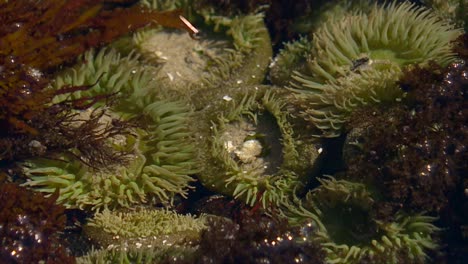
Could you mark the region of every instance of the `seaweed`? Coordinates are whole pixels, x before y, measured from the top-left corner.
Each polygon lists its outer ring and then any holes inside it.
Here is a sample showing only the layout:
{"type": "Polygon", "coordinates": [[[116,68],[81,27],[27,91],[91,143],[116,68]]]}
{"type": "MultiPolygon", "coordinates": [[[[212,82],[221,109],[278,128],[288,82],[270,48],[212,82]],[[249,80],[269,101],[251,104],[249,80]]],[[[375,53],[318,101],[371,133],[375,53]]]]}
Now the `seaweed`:
{"type": "Polygon", "coordinates": [[[59,238],[59,232],[63,231],[66,219],[63,206],[56,205],[55,201],[58,196],[58,192],[47,199],[41,194],[30,191],[23,187],[10,183],[5,183],[0,185],[0,238],[0,258],[3,263],[40,263],[44,261],[48,263],[75,263],[74,258],[68,255],[59,238]]]}
{"type": "MultiPolygon", "coordinates": [[[[75,1],[45,0],[47,1],[8,1],[0,4],[0,20],[2,24],[0,28],[0,59],[11,56],[17,59],[19,64],[26,64],[39,70],[52,69],[67,62],[72,62],[79,55],[89,48],[101,46],[109,43],[118,37],[145,26],[154,23],[162,26],[182,29],[186,29],[193,34],[193,28],[188,27],[186,20],[182,20],[180,11],[158,12],[139,5],[133,5],[127,8],[118,7],[112,8],[105,5],[106,1],[81,0],[75,1]]],[[[133,1],[118,1],[120,4],[133,1]]]]}
{"type": "MultiPolygon", "coordinates": [[[[325,263],[324,259],[325,255],[318,245],[318,244],[306,238],[310,230],[307,228],[291,228],[285,219],[269,216],[260,208],[257,210],[242,206],[231,205],[229,201],[225,204],[232,208],[235,221],[220,217],[207,219],[208,229],[202,233],[199,250],[196,258],[195,263],[325,263]]],[[[217,199],[216,203],[220,203],[217,199]]]]}
{"type": "Polygon", "coordinates": [[[19,65],[12,70],[6,70],[0,73],[0,82],[4,81],[0,93],[0,124],[2,128],[0,135],[0,145],[2,149],[0,160],[7,162],[16,161],[36,157],[45,157],[52,158],[58,153],[67,152],[93,167],[104,166],[118,162],[125,161],[127,153],[113,151],[107,143],[108,136],[129,134],[130,128],[134,126],[132,122],[114,119],[111,125],[104,126],[99,121],[105,111],[93,111],[88,121],[78,122],[80,110],[86,110],[97,102],[105,100],[110,102],[111,94],[106,94],[76,99],[66,99],[56,103],[52,103],[53,98],[59,95],[88,89],[93,85],[73,86],[64,86],[56,90],[46,89],[47,78],[24,65],[19,65]],[[18,88],[18,83],[23,84],[18,88]]]}
{"type": "MultiPolygon", "coordinates": [[[[364,179],[373,183],[379,190],[387,204],[395,209],[402,207],[417,212],[425,211],[432,212],[438,212],[447,205],[462,177],[466,172],[468,123],[468,119],[466,94],[468,86],[466,78],[468,67],[465,62],[461,61],[444,68],[432,62],[428,68],[415,67],[411,70],[404,71],[404,76],[400,81],[400,85],[406,93],[405,103],[386,109],[373,108],[360,111],[354,114],[350,126],[356,128],[363,128],[360,136],[363,142],[356,142],[362,148],[362,155],[354,155],[348,161],[349,166],[348,177],[364,179]]],[[[389,213],[393,210],[385,210],[389,213]]]]}

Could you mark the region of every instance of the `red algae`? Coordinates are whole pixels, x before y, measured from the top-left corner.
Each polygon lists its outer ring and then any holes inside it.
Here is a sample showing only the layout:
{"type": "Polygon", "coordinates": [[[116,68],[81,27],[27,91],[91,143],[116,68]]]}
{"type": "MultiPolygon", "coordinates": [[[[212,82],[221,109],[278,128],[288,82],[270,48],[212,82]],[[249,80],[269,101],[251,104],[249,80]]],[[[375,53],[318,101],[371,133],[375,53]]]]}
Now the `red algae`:
{"type": "Polygon", "coordinates": [[[38,263],[43,260],[46,263],[75,263],[74,257],[68,255],[59,238],[59,232],[64,230],[66,219],[63,206],[54,204],[58,196],[58,192],[46,199],[42,194],[36,193],[12,183],[0,184],[0,238],[0,258],[3,263],[38,263]]]}

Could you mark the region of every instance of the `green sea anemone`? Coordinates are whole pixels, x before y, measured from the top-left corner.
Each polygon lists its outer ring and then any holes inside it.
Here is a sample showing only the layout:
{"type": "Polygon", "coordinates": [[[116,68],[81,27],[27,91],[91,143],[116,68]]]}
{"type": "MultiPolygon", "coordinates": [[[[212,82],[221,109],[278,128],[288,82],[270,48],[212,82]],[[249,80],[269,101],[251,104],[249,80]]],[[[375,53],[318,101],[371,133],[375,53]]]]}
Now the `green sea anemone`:
{"type": "Polygon", "coordinates": [[[118,165],[111,169],[102,170],[90,168],[73,157],[61,157],[62,160],[32,160],[24,163],[24,172],[31,180],[24,185],[33,187],[39,191],[52,193],[58,187],[60,195],[57,201],[69,208],[81,208],[90,207],[94,210],[105,208],[129,207],[133,204],[149,202],[153,199],[157,202],[170,202],[175,194],[179,194],[183,196],[187,195],[188,185],[193,179],[188,175],[196,172],[194,148],[186,125],[190,112],[182,103],[172,102],[156,101],[142,110],[144,123],[144,127],[135,129],[134,134],[125,138],[120,138],[112,142],[116,149],[129,149],[133,154],[127,164],[118,165]]]}
{"type": "MultiPolygon", "coordinates": [[[[100,122],[105,126],[118,125],[117,119],[133,120],[135,127],[130,135],[116,138],[109,134],[109,143],[115,150],[125,150],[132,153],[127,163],[118,165],[110,169],[91,168],[70,155],[59,157],[55,160],[31,160],[23,164],[25,173],[31,180],[25,184],[40,191],[52,193],[57,187],[60,192],[59,201],[69,208],[82,208],[89,207],[94,210],[105,208],[128,207],[134,204],[149,202],[170,202],[176,194],[185,196],[189,187],[189,183],[194,180],[188,175],[196,172],[194,143],[187,125],[191,111],[185,102],[161,99],[151,90],[150,73],[144,67],[140,67],[134,57],[121,58],[117,52],[103,50],[96,54],[88,52],[85,56],[85,62],[63,72],[56,79],[55,85],[82,85],[95,82],[93,88],[84,93],[74,93],[55,99],[60,101],[69,98],[85,98],[90,95],[116,93],[117,98],[112,107],[103,108],[105,112],[100,122]]],[[[90,115],[90,113],[78,113],[76,123],[90,115]]]]}
{"type": "Polygon", "coordinates": [[[266,86],[224,89],[222,94],[218,93],[219,97],[214,97],[204,111],[200,113],[200,120],[197,125],[200,136],[200,146],[202,159],[204,164],[199,174],[200,181],[207,188],[244,201],[251,206],[259,202],[265,207],[277,203],[305,185],[311,169],[318,155],[317,149],[309,142],[307,137],[297,137],[293,131],[293,125],[285,109],[285,103],[281,98],[279,90],[266,86]]]}
{"type": "Polygon", "coordinates": [[[205,223],[205,215],[198,218],[188,215],[182,215],[168,210],[146,209],[138,209],[134,211],[123,212],[104,210],[95,214],[89,221],[85,227],[85,233],[94,241],[101,246],[107,247],[113,244],[118,246],[122,241],[126,244],[134,244],[138,242],[161,247],[163,246],[167,247],[175,245],[194,244],[199,238],[200,232],[206,228],[205,223]]]}
{"type": "Polygon", "coordinates": [[[327,137],[335,137],[341,133],[342,125],[347,119],[350,112],[359,107],[369,104],[395,101],[402,97],[403,93],[396,83],[403,68],[415,64],[424,64],[432,60],[443,65],[455,60],[451,42],[457,38],[462,32],[441,19],[430,10],[407,2],[400,4],[394,3],[383,6],[375,5],[368,14],[360,13],[347,15],[339,20],[323,24],[313,36],[312,48],[308,56],[307,70],[300,72],[295,72],[293,76],[292,88],[296,93],[297,104],[302,108],[301,115],[321,130],[321,135],[327,137]]]}
{"type": "Polygon", "coordinates": [[[263,14],[228,17],[218,16],[210,10],[199,10],[195,8],[196,4],[185,1],[154,1],[142,1],[148,7],[160,10],[172,9],[178,7],[185,9],[190,21],[200,29],[202,33],[196,40],[184,32],[169,30],[159,27],[146,28],[135,33],[131,36],[116,42],[113,46],[126,52],[134,48],[144,61],[158,67],[157,71],[154,76],[158,83],[159,89],[180,91],[184,95],[193,93],[200,89],[212,88],[222,85],[232,86],[242,84],[258,84],[263,80],[272,52],[269,35],[263,20],[263,14]]]}
{"type": "Polygon", "coordinates": [[[197,248],[187,247],[177,247],[161,248],[150,246],[152,247],[134,247],[123,249],[122,246],[103,249],[93,250],[85,255],[76,258],[76,264],[131,264],[135,263],[142,264],[167,263],[178,263],[178,261],[193,260],[197,248]]]}
{"type": "Polygon", "coordinates": [[[139,56],[134,53],[124,56],[116,50],[111,48],[104,48],[98,51],[92,50],[85,52],[75,66],[63,70],[56,75],[52,84],[54,90],[67,85],[93,85],[91,89],[61,95],[54,98],[55,102],[71,99],[76,99],[83,98],[99,94],[117,94],[119,98],[118,108],[124,107],[126,112],[136,115],[144,107],[155,100],[156,94],[155,90],[156,84],[153,79],[155,68],[139,63],[139,56]]]}
{"type": "Polygon", "coordinates": [[[93,250],[86,255],[77,259],[78,263],[160,263],[169,258],[172,260],[177,259],[181,260],[192,256],[201,237],[202,231],[206,229],[206,215],[196,218],[190,215],[182,215],[168,210],[148,209],[140,208],[133,211],[113,211],[105,210],[94,215],[84,227],[85,234],[96,244],[103,249],[99,250],[93,250]]]}
{"type": "Polygon", "coordinates": [[[364,184],[330,178],[320,179],[321,185],[307,194],[302,201],[295,200],[295,205],[290,204],[286,205],[286,209],[283,213],[293,225],[301,225],[305,223],[316,227],[316,231],[308,237],[321,244],[327,255],[327,263],[361,263],[365,260],[375,263],[416,263],[423,262],[427,257],[427,251],[437,249],[437,244],[432,237],[439,229],[432,224],[436,218],[422,215],[409,215],[399,211],[391,221],[375,219],[372,213],[372,207],[375,202],[374,198],[364,184]]]}
{"type": "Polygon", "coordinates": [[[450,20],[457,24],[458,26],[468,28],[468,13],[467,15],[468,7],[468,2],[465,0],[444,0],[446,1],[438,0],[422,0],[422,2],[429,6],[433,9],[442,17],[450,20]]]}
{"type": "MultiPolygon", "coordinates": [[[[287,86],[293,79],[293,72],[307,72],[307,62],[309,58],[309,53],[313,48],[313,44],[309,37],[303,35],[298,39],[291,42],[284,43],[284,46],[275,57],[270,65],[270,70],[269,75],[270,79],[274,85],[283,86],[287,86]]],[[[319,28],[325,24],[333,23],[333,21],[338,21],[347,15],[355,13],[359,10],[364,13],[370,11],[373,5],[370,0],[334,0],[332,1],[325,1],[316,9],[311,10],[311,12],[297,19],[295,26],[300,33],[307,34],[310,32],[314,32],[319,28]]]]}
{"type": "Polygon", "coordinates": [[[270,68],[269,75],[272,84],[279,86],[287,86],[292,79],[291,77],[294,71],[299,72],[305,72],[307,65],[307,55],[312,48],[312,42],[306,37],[301,37],[297,40],[292,42],[285,43],[283,48],[273,60],[268,67],[270,68]]]}

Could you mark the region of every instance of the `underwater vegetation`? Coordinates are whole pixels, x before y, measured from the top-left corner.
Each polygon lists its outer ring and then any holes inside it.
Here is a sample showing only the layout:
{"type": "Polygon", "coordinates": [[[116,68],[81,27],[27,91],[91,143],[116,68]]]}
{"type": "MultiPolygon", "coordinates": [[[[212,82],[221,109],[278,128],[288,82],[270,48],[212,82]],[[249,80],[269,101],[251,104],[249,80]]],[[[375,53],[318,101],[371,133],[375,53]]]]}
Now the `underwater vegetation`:
{"type": "MultiPolygon", "coordinates": [[[[33,4],[26,1],[2,1],[0,17],[3,23],[0,32],[2,36],[2,43],[0,47],[0,53],[1,57],[10,56],[17,59],[19,63],[43,70],[53,68],[72,60],[91,47],[106,44],[120,36],[151,23],[155,23],[165,26],[185,29],[186,25],[180,20],[178,13],[174,12],[162,13],[143,8],[137,5],[127,8],[110,8],[106,5],[106,1],[97,2],[88,0],[70,1],[48,0],[33,4]]],[[[135,1],[119,1],[123,3],[130,3],[135,1]]]]}
{"type": "MultiPolygon", "coordinates": [[[[441,235],[447,261],[455,263],[465,254],[467,242],[466,227],[466,184],[467,134],[467,105],[466,94],[468,86],[467,75],[468,69],[465,61],[461,60],[446,67],[433,64],[426,68],[417,68],[406,72],[400,82],[407,95],[403,103],[386,109],[374,108],[359,111],[351,117],[350,127],[354,131],[359,131],[345,148],[350,153],[346,159],[348,166],[347,177],[364,182],[375,187],[376,192],[380,194],[380,205],[376,210],[381,217],[388,217],[401,208],[415,212],[428,212],[434,215],[441,215],[436,224],[446,230],[441,235]]],[[[466,36],[461,38],[460,51],[465,47],[465,56],[462,51],[459,56],[466,59],[466,36]]]]}
{"type": "MultiPolygon", "coordinates": [[[[86,109],[99,101],[106,101],[110,95],[98,95],[78,100],[65,100],[52,102],[56,96],[89,89],[88,85],[76,86],[65,86],[54,91],[43,89],[47,84],[46,78],[32,69],[26,74],[18,76],[9,70],[2,71],[1,76],[6,85],[2,91],[2,113],[0,119],[2,126],[0,145],[2,149],[0,160],[6,162],[34,157],[51,157],[58,153],[65,152],[75,155],[84,161],[88,159],[90,166],[105,166],[110,163],[123,161],[125,154],[111,151],[104,142],[102,135],[89,133],[97,129],[97,115],[88,121],[74,127],[68,126],[76,117],[76,111],[86,109]],[[16,86],[8,87],[18,82],[22,83],[23,88],[15,91],[16,86]],[[73,147],[77,151],[73,153],[68,150],[73,147]]],[[[125,134],[131,125],[121,121],[119,126],[103,128],[105,134],[125,134]]]]}
{"type": "Polygon", "coordinates": [[[195,256],[193,263],[325,263],[324,253],[316,243],[306,238],[311,230],[307,228],[291,228],[288,224],[286,220],[267,214],[263,209],[253,210],[244,204],[234,201],[215,199],[211,199],[203,204],[201,212],[209,214],[230,207],[235,208],[230,211],[232,220],[224,217],[215,217],[207,218],[207,229],[203,231],[200,243],[200,247],[195,256]]]}
{"type": "Polygon", "coordinates": [[[196,124],[200,140],[200,153],[202,165],[198,178],[205,187],[212,190],[244,201],[250,205],[261,204],[264,208],[276,204],[285,199],[295,191],[298,191],[306,185],[308,176],[319,154],[314,145],[307,145],[308,137],[296,138],[293,127],[280,94],[281,90],[268,86],[247,86],[242,88],[225,89],[213,97],[211,105],[202,112],[198,113],[201,117],[196,124]]]}
{"type": "Polygon", "coordinates": [[[442,20],[428,9],[406,2],[399,4],[394,2],[381,6],[375,5],[369,13],[351,13],[338,20],[323,24],[317,31],[313,33],[312,48],[308,54],[306,71],[293,73],[291,86],[293,91],[297,92],[296,97],[300,115],[320,130],[320,135],[326,137],[337,137],[342,131],[343,125],[351,112],[360,107],[370,104],[399,101],[403,94],[395,81],[401,74],[402,69],[415,64],[427,64],[431,59],[443,65],[455,60],[452,43],[463,31],[455,28],[450,24],[442,20]]]}
{"type": "Polygon", "coordinates": [[[331,176],[319,180],[321,185],[308,193],[304,199],[295,201],[296,205],[285,204],[285,208],[282,212],[293,225],[313,226],[317,229],[307,237],[319,244],[326,253],[326,263],[362,263],[363,261],[371,263],[423,263],[427,257],[428,251],[436,249],[438,245],[433,236],[440,229],[432,224],[437,218],[417,214],[409,215],[403,212],[398,212],[392,221],[377,218],[373,211],[375,199],[372,193],[368,191],[364,184],[342,180],[337,180],[331,176]]]}
{"type": "Polygon", "coordinates": [[[359,128],[360,132],[349,148],[361,154],[348,155],[347,161],[348,167],[348,177],[355,179],[361,179],[378,187],[385,200],[395,208],[404,207],[418,212],[423,211],[437,211],[446,206],[456,187],[460,182],[466,171],[467,145],[467,106],[466,96],[467,82],[466,78],[467,68],[465,61],[450,64],[446,69],[432,63],[429,68],[416,68],[405,72],[399,84],[408,93],[403,103],[386,109],[378,108],[372,108],[357,112],[350,123],[350,128],[359,128]]]}
{"type": "Polygon", "coordinates": [[[40,261],[44,261],[48,263],[74,263],[74,257],[70,256],[63,243],[59,238],[59,232],[64,231],[66,218],[63,206],[54,204],[59,193],[54,193],[51,197],[45,198],[42,194],[33,192],[17,185],[12,183],[1,183],[0,188],[0,257],[2,263],[40,263],[40,261]]]}

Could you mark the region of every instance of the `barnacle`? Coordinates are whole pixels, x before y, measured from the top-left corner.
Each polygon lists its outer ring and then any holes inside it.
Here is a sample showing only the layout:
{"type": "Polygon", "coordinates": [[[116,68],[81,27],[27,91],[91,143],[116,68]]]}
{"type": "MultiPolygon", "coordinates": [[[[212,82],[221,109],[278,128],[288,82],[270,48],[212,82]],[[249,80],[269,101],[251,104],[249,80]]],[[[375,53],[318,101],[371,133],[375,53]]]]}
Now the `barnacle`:
{"type": "MultiPolygon", "coordinates": [[[[111,108],[107,109],[101,121],[104,126],[114,126],[117,119],[134,120],[135,126],[131,134],[114,138],[110,136],[109,143],[117,150],[124,150],[132,153],[127,164],[121,164],[109,169],[90,168],[69,155],[61,157],[62,161],[52,160],[30,160],[24,164],[25,174],[32,179],[25,185],[32,186],[41,191],[51,192],[59,187],[60,195],[58,201],[70,208],[76,207],[81,208],[90,207],[96,211],[103,208],[126,207],[136,203],[150,202],[149,198],[154,198],[158,202],[170,202],[175,194],[186,196],[188,185],[193,179],[189,175],[196,171],[194,145],[187,126],[191,111],[185,102],[163,100],[151,93],[150,76],[151,72],[139,67],[135,58],[131,57],[122,58],[114,51],[100,51],[94,58],[91,53],[85,55],[86,61],[69,70],[64,71],[56,80],[57,85],[65,84],[78,85],[84,82],[96,82],[92,89],[84,92],[77,92],[55,99],[60,101],[70,97],[81,98],[100,93],[118,93],[118,99],[111,108]]],[[[86,113],[82,112],[76,122],[86,119],[86,113]]]]}
{"type": "Polygon", "coordinates": [[[187,34],[156,27],[146,28],[135,33],[130,38],[122,39],[114,45],[118,49],[127,52],[132,48],[142,55],[141,59],[158,66],[158,70],[155,74],[155,78],[159,84],[158,87],[163,90],[177,90],[183,92],[179,94],[190,94],[199,89],[212,88],[222,84],[232,86],[239,83],[246,84],[256,84],[262,81],[272,52],[268,33],[261,14],[230,17],[218,16],[207,10],[196,10],[191,3],[187,3],[183,1],[154,1],[143,1],[144,5],[154,9],[170,9],[177,7],[186,9],[191,21],[199,26],[203,33],[198,36],[196,40],[190,38],[187,34]]]}
{"type": "Polygon", "coordinates": [[[319,154],[313,144],[308,144],[307,137],[299,138],[294,135],[293,126],[285,109],[285,103],[275,89],[268,86],[256,86],[231,89],[226,89],[216,97],[212,98],[211,103],[200,115],[202,122],[197,123],[200,136],[200,148],[202,153],[203,167],[198,175],[202,184],[208,188],[244,201],[250,205],[261,203],[264,207],[275,204],[284,199],[296,189],[298,190],[306,184],[309,171],[319,154]]]}
{"type": "Polygon", "coordinates": [[[309,238],[319,243],[326,252],[327,263],[360,263],[365,260],[375,263],[398,263],[407,262],[416,263],[423,262],[427,257],[427,251],[437,249],[436,241],[432,237],[439,229],[432,224],[436,218],[419,214],[409,215],[401,211],[391,220],[376,219],[371,212],[375,199],[364,184],[329,178],[319,179],[321,185],[307,194],[303,200],[296,200],[294,205],[288,203],[283,213],[293,225],[310,224],[318,229],[309,238]]]}
{"type": "Polygon", "coordinates": [[[296,98],[302,110],[301,114],[319,128],[325,137],[334,137],[340,134],[342,127],[350,112],[363,105],[395,101],[402,97],[403,93],[396,83],[402,69],[413,64],[426,64],[429,60],[445,65],[454,59],[451,42],[459,36],[462,31],[441,20],[430,10],[406,2],[401,4],[394,3],[384,6],[374,6],[369,14],[350,14],[337,21],[323,24],[313,36],[313,47],[310,51],[308,59],[308,69],[303,72],[295,72],[293,76],[292,89],[297,92],[296,98]]]}

